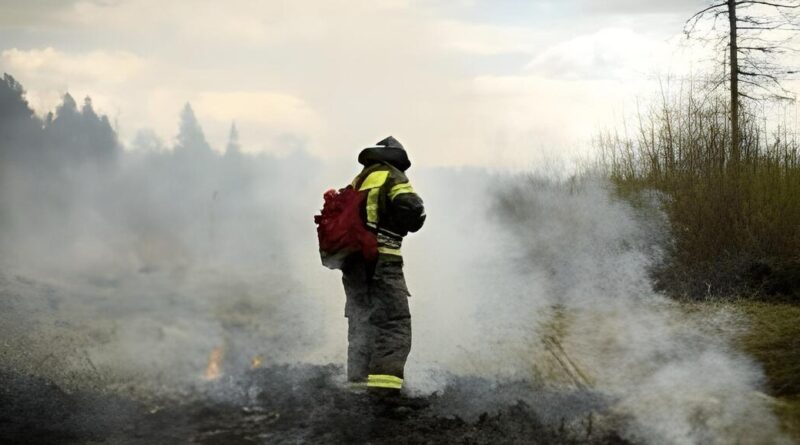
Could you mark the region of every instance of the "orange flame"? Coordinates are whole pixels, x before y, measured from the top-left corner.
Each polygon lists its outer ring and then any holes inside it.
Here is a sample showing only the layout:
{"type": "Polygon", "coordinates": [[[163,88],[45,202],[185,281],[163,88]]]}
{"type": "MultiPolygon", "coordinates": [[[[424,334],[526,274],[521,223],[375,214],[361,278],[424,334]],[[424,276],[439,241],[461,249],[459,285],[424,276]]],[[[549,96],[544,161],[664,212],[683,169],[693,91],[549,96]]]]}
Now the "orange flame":
{"type": "Polygon", "coordinates": [[[219,378],[221,374],[221,362],[224,355],[224,350],[222,346],[216,346],[210,354],[207,367],[204,375],[206,380],[213,380],[219,378]]]}
{"type": "Polygon", "coordinates": [[[255,355],[257,356],[254,356],[251,362],[251,366],[250,369],[253,370],[258,368],[262,365],[263,361],[263,358],[259,355],[255,355]]]}

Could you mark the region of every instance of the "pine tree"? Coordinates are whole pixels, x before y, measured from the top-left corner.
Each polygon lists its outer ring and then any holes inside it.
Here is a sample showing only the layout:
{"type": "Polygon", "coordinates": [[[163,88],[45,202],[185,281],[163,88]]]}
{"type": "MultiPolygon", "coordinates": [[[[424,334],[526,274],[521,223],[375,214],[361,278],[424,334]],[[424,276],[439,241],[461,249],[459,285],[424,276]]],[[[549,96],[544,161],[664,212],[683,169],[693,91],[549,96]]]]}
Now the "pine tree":
{"type": "Polygon", "coordinates": [[[35,158],[40,154],[42,146],[42,121],[36,116],[25,98],[25,92],[21,84],[8,74],[4,74],[0,84],[0,158],[3,162],[35,158]]]}
{"type": "Polygon", "coordinates": [[[231,125],[228,141],[225,154],[227,156],[238,156],[241,152],[241,147],[239,141],[239,133],[234,121],[231,125]]]}
{"type": "Polygon", "coordinates": [[[206,140],[201,127],[190,104],[188,102],[183,109],[180,116],[180,121],[179,132],[177,136],[177,140],[176,151],[207,152],[211,152],[211,148],[206,140]]]}

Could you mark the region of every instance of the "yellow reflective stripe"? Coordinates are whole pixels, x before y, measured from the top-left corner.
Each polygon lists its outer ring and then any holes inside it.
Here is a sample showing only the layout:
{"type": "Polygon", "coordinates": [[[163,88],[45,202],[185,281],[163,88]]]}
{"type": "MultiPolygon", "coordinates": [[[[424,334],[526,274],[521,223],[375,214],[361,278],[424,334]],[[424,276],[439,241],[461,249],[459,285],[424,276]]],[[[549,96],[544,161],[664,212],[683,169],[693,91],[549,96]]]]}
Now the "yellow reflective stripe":
{"type": "Polygon", "coordinates": [[[367,387],[374,387],[396,389],[401,389],[402,387],[403,379],[395,376],[389,375],[368,375],[367,387]]]}
{"type": "Polygon", "coordinates": [[[379,253],[390,254],[392,255],[401,256],[401,252],[400,249],[391,248],[387,247],[382,247],[380,245],[377,249],[379,253]]]}
{"type": "Polygon", "coordinates": [[[388,197],[392,200],[398,195],[408,193],[415,193],[413,188],[410,183],[401,183],[403,184],[398,184],[392,187],[388,193],[388,197]]]}
{"type": "Polygon", "coordinates": [[[368,389],[369,388],[381,388],[398,389],[398,390],[402,388],[402,384],[398,384],[391,382],[371,382],[367,384],[368,389]]]}
{"type": "Polygon", "coordinates": [[[364,180],[359,188],[359,191],[381,187],[386,181],[390,171],[384,170],[382,171],[376,171],[369,174],[365,180],[364,180]]]}
{"type": "Polygon", "coordinates": [[[369,190],[366,203],[366,209],[367,223],[371,225],[373,224],[377,224],[379,216],[378,212],[379,200],[380,188],[374,188],[369,190]]]}

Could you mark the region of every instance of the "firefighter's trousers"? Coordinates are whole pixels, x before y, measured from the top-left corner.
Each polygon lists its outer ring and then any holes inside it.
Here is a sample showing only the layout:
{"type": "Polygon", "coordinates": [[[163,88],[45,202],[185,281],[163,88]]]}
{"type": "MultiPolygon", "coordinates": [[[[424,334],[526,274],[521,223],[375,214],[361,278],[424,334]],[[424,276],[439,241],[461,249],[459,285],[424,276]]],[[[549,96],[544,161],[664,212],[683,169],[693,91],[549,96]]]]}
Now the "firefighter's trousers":
{"type": "Polygon", "coordinates": [[[348,381],[358,384],[365,384],[369,388],[379,388],[398,389],[402,388],[404,366],[411,347],[411,323],[408,301],[409,293],[404,280],[402,257],[398,256],[381,254],[375,264],[366,263],[358,254],[347,260],[342,269],[346,300],[345,315],[348,319],[348,356],[347,371],[348,381]]]}

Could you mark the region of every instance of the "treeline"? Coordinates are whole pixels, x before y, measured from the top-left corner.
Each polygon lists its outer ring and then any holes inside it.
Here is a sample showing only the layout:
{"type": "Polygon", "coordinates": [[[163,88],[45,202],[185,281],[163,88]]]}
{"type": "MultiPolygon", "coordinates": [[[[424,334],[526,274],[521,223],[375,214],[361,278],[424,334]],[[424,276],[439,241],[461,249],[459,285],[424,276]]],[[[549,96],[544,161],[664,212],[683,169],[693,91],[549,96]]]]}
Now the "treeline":
{"type": "Polygon", "coordinates": [[[66,94],[55,112],[51,112],[43,119],[35,115],[25,99],[23,87],[10,75],[4,74],[0,87],[0,158],[3,166],[27,164],[42,164],[55,165],[67,163],[83,162],[91,160],[101,163],[112,163],[119,151],[116,135],[106,116],[98,116],[93,108],[91,100],[88,96],[80,109],[71,95],[66,94]]]}
{"type": "Polygon", "coordinates": [[[743,296],[794,299],[800,290],[800,161],[797,138],[784,126],[769,133],[765,128],[765,117],[752,107],[740,111],[740,143],[737,148],[731,144],[730,107],[726,98],[691,92],[672,97],[663,97],[661,101],[639,112],[637,121],[624,132],[605,132],[595,142],[601,153],[601,166],[617,186],[622,195],[635,200],[644,190],[657,190],[661,197],[661,207],[668,217],[671,227],[672,242],[666,248],[665,260],[653,273],[660,288],[675,295],[696,298],[711,296],[743,296]]]}
{"type": "Polygon", "coordinates": [[[26,101],[24,87],[7,73],[0,82],[0,257],[13,264],[36,264],[73,265],[79,270],[126,271],[149,272],[168,268],[179,271],[199,262],[235,262],[260,268],[271,267],[284,260],[286,232],[305,216],[287,188],[288,184],[299,194],[305,179],[313,178],[318,164],[302,151],[282,158],[263,154],[253,155],[242,153],[234,126],[225,151],[212,150],[190,105],[181,112],[176,138],[169,146],[146,132],[140,133],[129,148],[122,147],[108,118],[97,114],[89,97],[79,106],[69,93],[53,113],[38,117],[26,101]],[[295,178],[293,172],[305,171],[307,178],[295,178]]]}

